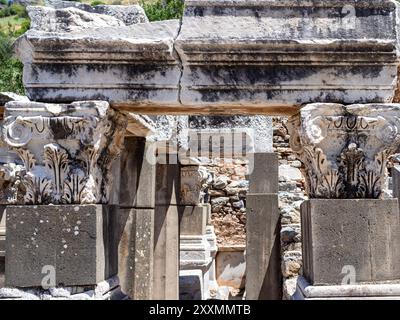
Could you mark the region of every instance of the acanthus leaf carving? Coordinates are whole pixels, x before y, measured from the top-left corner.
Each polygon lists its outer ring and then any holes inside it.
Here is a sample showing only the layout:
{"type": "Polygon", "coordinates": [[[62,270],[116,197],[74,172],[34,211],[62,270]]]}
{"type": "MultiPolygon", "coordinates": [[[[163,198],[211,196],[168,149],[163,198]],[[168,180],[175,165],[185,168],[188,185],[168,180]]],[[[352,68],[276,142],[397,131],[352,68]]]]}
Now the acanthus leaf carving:
{"type": "Polygon", "coordinates": [[[308,193],[311,198],[378,198],[382,196],[387,174],[386,166],[389,156],[394,153],[400,145],[400,105],[391,104],[381,105],[360,105],[346,106],[335,104],[312,104],[306,106],[296,115],[291,118],[288,124],[291,137],[291,145],[293,150],[304,165],[303,172],[306,179],[306,185],[308,193]]]}
{"type": "Polygon", "coordinates": [[[125,116],[110,108],[107,102],[86,102],[76,102],[69,105],[57,105],[27,102],[11,102],[6,105],[2,137],[9,149],[17,154],[21,161],[19,165],[18,172],[9,184],[9,190],[15,190],[14,195],[5,200],[6,203],[25,204],[76,204],[83,203],[88,204],[108,202],[112,179],[110,169],[114,159],[120,154],[127,121],[125,116]]]}

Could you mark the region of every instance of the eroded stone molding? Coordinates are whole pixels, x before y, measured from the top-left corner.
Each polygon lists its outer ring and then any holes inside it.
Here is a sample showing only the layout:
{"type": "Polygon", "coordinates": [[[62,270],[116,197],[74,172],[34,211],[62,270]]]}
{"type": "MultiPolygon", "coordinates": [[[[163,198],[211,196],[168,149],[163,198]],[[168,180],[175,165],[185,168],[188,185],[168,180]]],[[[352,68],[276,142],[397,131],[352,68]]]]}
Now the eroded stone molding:
{"type": "Polygon", "coordinates": [[[181,169],[181,188],[180,192],[181,196],[181,203],[187,205],[197,205],[207,203],[208,199],[208,188],[213,181],[213,177],[207,168],[203,166],[183,166],[181,169]]]}
{"type": "Polygon", "coordinates": [[[2,130],[2,140],[11,152],[17,154],[19,159],[12,163],[2,165],[0,169],[4,176],[3,180],[7,182],[7,197],[2,197],[5,203],[22,204],[104,204],[108,203],[110,189],[112,185],[112,179],[110,171],[113,160],[120,154],[127,122],[126,117],[120,113],[110,108],[108,102],[94,101],[75,102],[68,105],[27,102],[10,102],[5,105],[5,115],[2,130]]]}
{"type": "Polygon", "coordinates": [[[386,179],[386,166],[388,158],[394,153],[400,144],[400,104],[373,104],[344,106],[339,104],[310,104],[301,109],[299,113],[290,119],[289,126],[292,148],[304,165],[303,172],[306,179],[307,192],[311,198],[381,198],[386,179]]]}

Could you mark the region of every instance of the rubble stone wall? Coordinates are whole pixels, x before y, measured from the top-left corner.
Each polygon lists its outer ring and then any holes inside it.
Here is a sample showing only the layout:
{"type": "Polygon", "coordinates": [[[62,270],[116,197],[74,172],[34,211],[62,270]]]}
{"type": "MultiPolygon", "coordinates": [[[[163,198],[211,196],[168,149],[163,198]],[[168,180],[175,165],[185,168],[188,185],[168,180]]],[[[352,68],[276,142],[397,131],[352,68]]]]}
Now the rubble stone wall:
{"type": "Polygon", "coordinates": [[[302,266],[301,237],[300,212],[300,205],[306,198],[304,194],[304,180],[301,174],[300,169],[302,165],[296,158],[289,146],[289,135],[286,126],[287,118],[283,117],[277,117],[273,119],[273,126],[274,130],[273,141],[274,152],[278,154],[279,160],[279,205],[281,217],[281,257],[282,263],[281,267],[283,278],[283,299],[289,299],[296,289],[296,282],[302,266]]]}
{"type": "Polygon", "coordinates": [[[212,211],[212,222],[214,226],[217,237],[217,242],[220,247],[246,246],[246,196],[248,189],[249,183],[245,176],[248,170],[247,161],[239,159],[216,159],[213,164],[207,167],[214,176],[214,182],[209,190],[210,200],[212,211]]]}

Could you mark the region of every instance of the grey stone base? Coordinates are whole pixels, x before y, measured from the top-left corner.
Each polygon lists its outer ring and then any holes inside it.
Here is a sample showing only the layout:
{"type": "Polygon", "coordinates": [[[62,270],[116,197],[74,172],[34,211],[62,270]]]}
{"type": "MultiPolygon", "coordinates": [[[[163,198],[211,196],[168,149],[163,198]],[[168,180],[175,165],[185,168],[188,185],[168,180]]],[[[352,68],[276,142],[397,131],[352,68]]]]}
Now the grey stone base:
{"type": "Polygon", "coordinates": [[[313,286],[303,277],[298,277],[297,289],[291,300],[400,300],[400,280],[395,283],[382,282],[373,284],[338,285],[324,286],[313,286]]]}
{"type": "Polygon", "coordinates": [[[63,286],[81,286],[94,285],[117,274],[117,244],[114,240],[115,235],[111,232],[114,228],[116,207],[112,206],[94,205],[50,205],[48,206],[8,206],[6,210],[6,241],[5,286],[10,287],[41,287],[46,276],[49,282],[45,282],[46,285],[63,286]]]}
{"type": "Polygon", "coordinates": [[[397,199],[376,200],[372,199],[312,199],[304,202],[301,206],[303,255],[303,275],[313,285],[340,285],[350,269],[356,283],[372,283],[390,281],[395,281],[400,278],[400,221],[399,208],[397,199]]]}
{"type": "Polygon", "coordinates": [[[123,293],[122,293],[118,277],[112,277],[93,286],[79,287],[57,287],[46,290],[39,288],[8,288],[10,287],[0,288],[0,300],[125,300],[129,298],[123,293]]]}

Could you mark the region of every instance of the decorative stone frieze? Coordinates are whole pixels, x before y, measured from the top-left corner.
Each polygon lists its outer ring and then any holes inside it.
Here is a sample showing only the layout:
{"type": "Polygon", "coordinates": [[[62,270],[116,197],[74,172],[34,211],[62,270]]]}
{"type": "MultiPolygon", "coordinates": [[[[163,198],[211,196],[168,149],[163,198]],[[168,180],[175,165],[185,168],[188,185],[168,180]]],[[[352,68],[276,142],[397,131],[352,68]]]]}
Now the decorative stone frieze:
{"type": "Polygon", "coordinates": [[[291,135],[291,147],[304,165],[303,172],[306,179],[307,192],[311,198],[380,198],[386,181],[386,166],[388,158],[396,151],[400,144],[400,104],[373,104],[344,106],[339,104],[310,104],[301,109],[299,113],[291,118],[288,124],[291,135]]]}
{"type": "Polygon", "coordinates": [[[108,202],[112,181],[110,171],[113,161],[120,153],[127,122],[125,116],[110,108],[108,102],[75,102],[68,105],[27,102],[8,102],[5,107],[5,115],[2,130],[2,141],[9,149],[10,153],[15,153],[18,157],[10,163],[3,164],[0,168],[4,189],[1,200],[8,204],[104,204],[108,202]]]}

